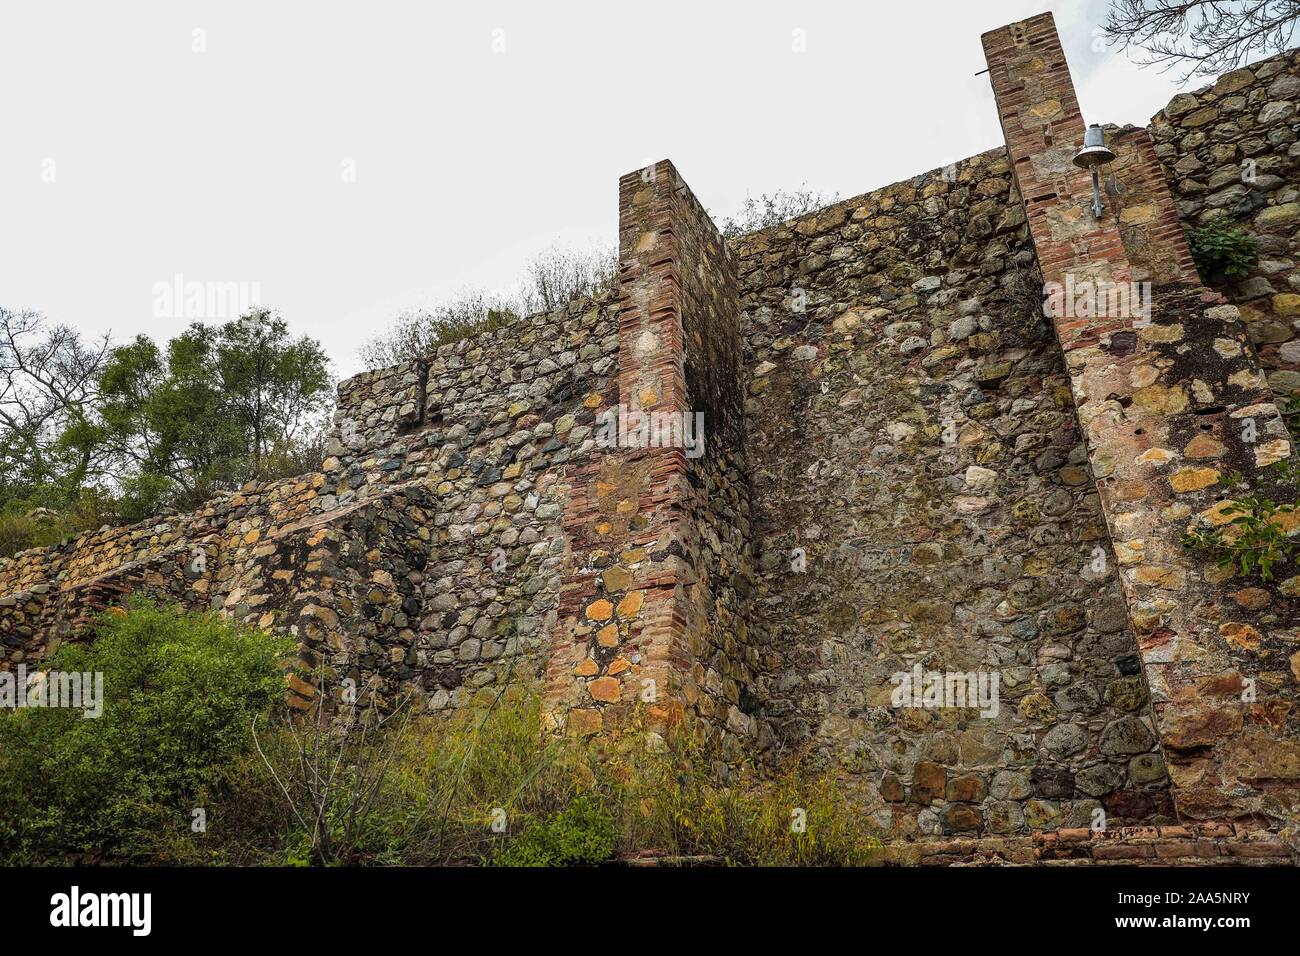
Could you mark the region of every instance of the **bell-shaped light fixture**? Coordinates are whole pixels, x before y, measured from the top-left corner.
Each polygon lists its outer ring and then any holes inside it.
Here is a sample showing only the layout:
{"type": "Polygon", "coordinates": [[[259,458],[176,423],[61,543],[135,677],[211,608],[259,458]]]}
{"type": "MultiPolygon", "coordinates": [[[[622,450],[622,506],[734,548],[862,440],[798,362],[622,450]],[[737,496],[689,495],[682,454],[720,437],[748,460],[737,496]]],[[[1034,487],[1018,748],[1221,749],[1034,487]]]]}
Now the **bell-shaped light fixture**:
{"type": "Polygon", "coordinates": [[[1114,152],[1106,145],[1103,127],[1097,124],[1092,124],[1086,129],[1084,144],[1073,157],[1073,163],[1078,167],[1090,170],[1092,179],[1093,193],[1093,210],[1095,218],[1100,219],[1102,212],[1102,205],[1099,170],[1101,166],[1116,159],[1114,152]]]}

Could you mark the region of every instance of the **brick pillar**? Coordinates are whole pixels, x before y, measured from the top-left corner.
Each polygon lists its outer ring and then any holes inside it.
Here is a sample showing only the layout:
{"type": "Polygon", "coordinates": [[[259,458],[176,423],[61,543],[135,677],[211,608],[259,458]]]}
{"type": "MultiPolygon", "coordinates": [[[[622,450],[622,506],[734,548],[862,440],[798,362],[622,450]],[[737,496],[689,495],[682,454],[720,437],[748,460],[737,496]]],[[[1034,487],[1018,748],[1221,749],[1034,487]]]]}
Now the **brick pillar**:
{"type": "MultiPolygon", "coordinates": [[[[696,536],[686,448],[678,446],[595,448],[576,465],[569,483],[564,523],[569,552],[547,677],[549,711],[575,733],[595,733],[638,703],[645,703],[651,722],[668,722],[683,710],[695,660],[686,629],[692,617],[690,587],[695,578],[692,543],[696,536]]],[[[722,300],[735,326],[739,312],[734,272],[714,226],[669,161],[622,176],[619,185],[619,363],[617,408],[630,414],[668,413],[679,416],[692,413],[688,387],[688,350],[703,347],[703,336],[688,348],[687,329],[694,329],[698,302],[722,300]]]]}
{"type": "MultiPolygon", "coordinates": [[[[1181,542],[1185,530],[1224,524],[1224,504],[1238,494],[1219,480],[1233,471],[1276,500],[1294,500],[1295,489],[1272,489],[1267,464],[1291,456],[1291,442],[1235,307],[1200,287],[1154,153],[1143,135],[1125,133],[1111,143],[1117,154],[1112,192],[1100,221],[1092,216],[1090,176],[1069,162],[1083,140],[1084,124],[1050,13],[984,34],[983,41],[1002,127],[1045,282],[1062,284],[1153,279],[1150,313],[1111,306],[1084,316],[1058,298],[1053,319],[1072,382],[1072,392],[1117,560],[1178,810],[1184,818],[1257,817],[1291,829],[1300,815],[1300,708],[1296,707],[1300,667],[1297,603],[1300,577],[1283,584],[1231,575],[1181,542]]],[[[1141,720],[1125,719],[1103,729],[1099,754],[1080,757],[1120,762],[1150,740],[1141,720]]]]}
{"type": "Polygon", "coordinates": [[[1106,201],[1117,220],[1122,242],[1131,264],[1133,279],[1161,285],[1178,282],[1199,285],[1200,280],[1179,214],[1149,132],[1145,128],[1129,127],[1118,129],[1107,127],[1107,139],[1117,156],[1105,175],[1106,201]]]}
{"type": "MultiPolygon", "coordinates": [[[[1071,159],[1082,144],[1085,126],[1051,13],[1046,13],[985,34],[982,39],[1004,136],[1045,282],[1064,281],[1066,273],[1095,280],[1125,282],[1132,280],[1131,268],[1111,209],[1099,221],[1091,214],[1092,191],[1090,173],[1074,166],[1071,159]]],[[[1055,325],[1065,349],[1092,342],[1117,324],[1087,320],[1058,321],[1055,325]]]]}

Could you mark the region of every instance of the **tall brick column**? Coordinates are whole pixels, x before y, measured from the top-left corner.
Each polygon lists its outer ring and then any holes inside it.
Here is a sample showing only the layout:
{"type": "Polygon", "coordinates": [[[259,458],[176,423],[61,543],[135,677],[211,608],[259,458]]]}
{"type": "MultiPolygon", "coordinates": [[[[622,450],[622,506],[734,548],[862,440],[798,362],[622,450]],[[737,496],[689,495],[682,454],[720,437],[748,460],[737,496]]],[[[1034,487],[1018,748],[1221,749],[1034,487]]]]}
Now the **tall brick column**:
{"type": "MultiPolygon", "coordinates": [[[[1119,154],[1102,218],[1093,218],[1090,175],[1069,161],[1083,141],[1084,124],[1051,14],[1045,14],[984,34],[983,41],[1006,143],[1046,283],[1154,280],[1151,314],[1111,309],[1085,316],[1056,313],[1054,321],[1117,560],[1179,812],[1184,818],[1255,818],[1293,829],[1300,811],[1300,708],[1296,708],[1300,663],[1296,588],[1231,575],[1181,543],[1188,528],[1225,524],[1223,508],[1234,493],[1219,480],[1234,471],[1269,494],[1269,463],[1291,456],[1291,442],[1235,308],[1199,286],[1166,185],[1147,138],[1126,132],[1111,143],[1119,154]]],[[[1107,756],[1121,755],[1147,732],[1138,721],[1117,722],[1101,734],[1107,756]]],[[[1278,489],[1277,498],[1293,501],[1294,489],[1278,489]]]]}
{"type": "Polygon", "coordinates": [[[581,460],[572,473],[565,515],[567,562],[547,679],[549,710],[574,733],[595,733],[638,704],[645,704],[652,723],[666,723],[688,707],[701,712],[696,685],[703,645],[690,634],[706,627],[707,612],[699,613],[699,494],[692,489],[699,459],[716,454],[715,441],[734,446],[740,423],[738,300],[733,266],[717,230],[669,161],[624,175],[619,182],[619,367],[617,396],[601,410],[635,413],[705,414],[702,456],[682,446],[595,448],[581,460]],[[707,373],[724,367],[722,378],[707,373]]]}

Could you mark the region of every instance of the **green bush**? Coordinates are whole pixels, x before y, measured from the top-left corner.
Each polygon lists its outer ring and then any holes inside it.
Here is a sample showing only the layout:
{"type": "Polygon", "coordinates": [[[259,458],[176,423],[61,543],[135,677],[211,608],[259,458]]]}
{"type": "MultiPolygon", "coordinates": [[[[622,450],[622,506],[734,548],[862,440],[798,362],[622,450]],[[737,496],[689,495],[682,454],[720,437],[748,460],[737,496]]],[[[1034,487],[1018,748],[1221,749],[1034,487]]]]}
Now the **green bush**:
{"type": "Polygon", "coordinates": [[[557,814],[549,819],[530,823],[495,858],[494,862],[501,866],[526,867],[593,865],[608,860],[614,853],[617,836],[614,819],[607,808],[589,794],[577,798],[557,814]]]}
{"type": "Polygon", "coordinates": [[[105,614],[90,645],[65,645],[43,664],[42,670],[103,673],[104,698],[98,719],[69,708],[27,708],[0,713],[0,844],[11,858],[31,862],[60,862],[70,853],[120,858],[146,854],[170,831],[189,830],[192,810],[211,799],[210,787],[222,768],[251,747],[250,725],[254,716],[265,713],[284,697],[283,659],[289,648],[287,640],[237,626],[214,614],[191,615],[176,609],[137,602],[126,612],[105,614]]]}
{"type": "Polygon", "coordinates": [[[653,851],[681,860],[743,866],[865,866],[877,863],[882,845],[872,820],[832,774],[816,771],[797,754],[771,766],[745,765],[734,769],[725,782],[720,780],[698,735],[683,726],[666,735],[661,745],[650,749],[634,742],[610,767],[623,803],[621,845],[626,852],[653,851]]]}
{"type": "Polygon", "coordinates": [[[1189,244],[1198,269],[1207,281],[1234,280],[1244,279],[1255,265],[1257,255],[1255,238],[1243,228],[1235,225],[1225,218],[1217,218],[1200,227],[1188,231],[1189,244]]]}

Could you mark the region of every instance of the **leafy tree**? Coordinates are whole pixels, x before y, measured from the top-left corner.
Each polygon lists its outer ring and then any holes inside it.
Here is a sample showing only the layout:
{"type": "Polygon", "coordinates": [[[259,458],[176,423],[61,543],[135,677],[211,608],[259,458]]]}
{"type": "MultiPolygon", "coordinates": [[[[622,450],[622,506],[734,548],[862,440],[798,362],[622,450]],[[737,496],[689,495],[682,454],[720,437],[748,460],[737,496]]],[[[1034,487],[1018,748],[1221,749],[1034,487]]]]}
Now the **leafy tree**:
{"type": "Polygon", "coordinates": [[[285,321],[265,310],[256,310],[221,327],[215,339],[216,367],[222,391],[241,428],[251,475],[264,478],[271,454],[302,439],[328,403],[331,383],[328,371],[329,361],[319,342],[305,336],[291,340],[285,321]]]}
{"type": "Polygon", "coordinates": [[[101,378],[99,439],[111,447],[117,465],[128,517],[151,513],[164,505],[193,506],[218,489],[234,487],[249,479],[277,477],[273,467],[285,462],[299,463],[291,451],[297,442],[317,436],[329,404],[331,389],[328,359],[319,343],[307,337],[292,339],[284,320],[264,310],[255,310],[240,318],[216,327],[196,323],[169,343],[165,353],[146,336],[114,350],[101,378]]]}
{"type": "Polygon", "coordinates": [[[210,331],[201,326],[195,326],[171,342],[165,354],[146,335],[114,350],[101,380],[101,438],[112,450],[124,494],[126,518],[135,519],[155,511],[170,501],[182,505],[198,502],[215,488],[228,487],[238,480],[241,435],[236,423],[224,408],[219,379],[215,372],[210,331]]]}
{"type": "Polygon", "coordinates": [[[1158,64],[1168,68],[1181,63],[1186,67],[1184,80],[1197,75],[1213,77],[1244,65],[1254,55],[1269,55],[1289,49],[1300,10],[1300,0],[1113,0],[1104,29],[1109,41],[1124,48],[1137,47],[1145,52],[1144,65],[1158,64]]]}

